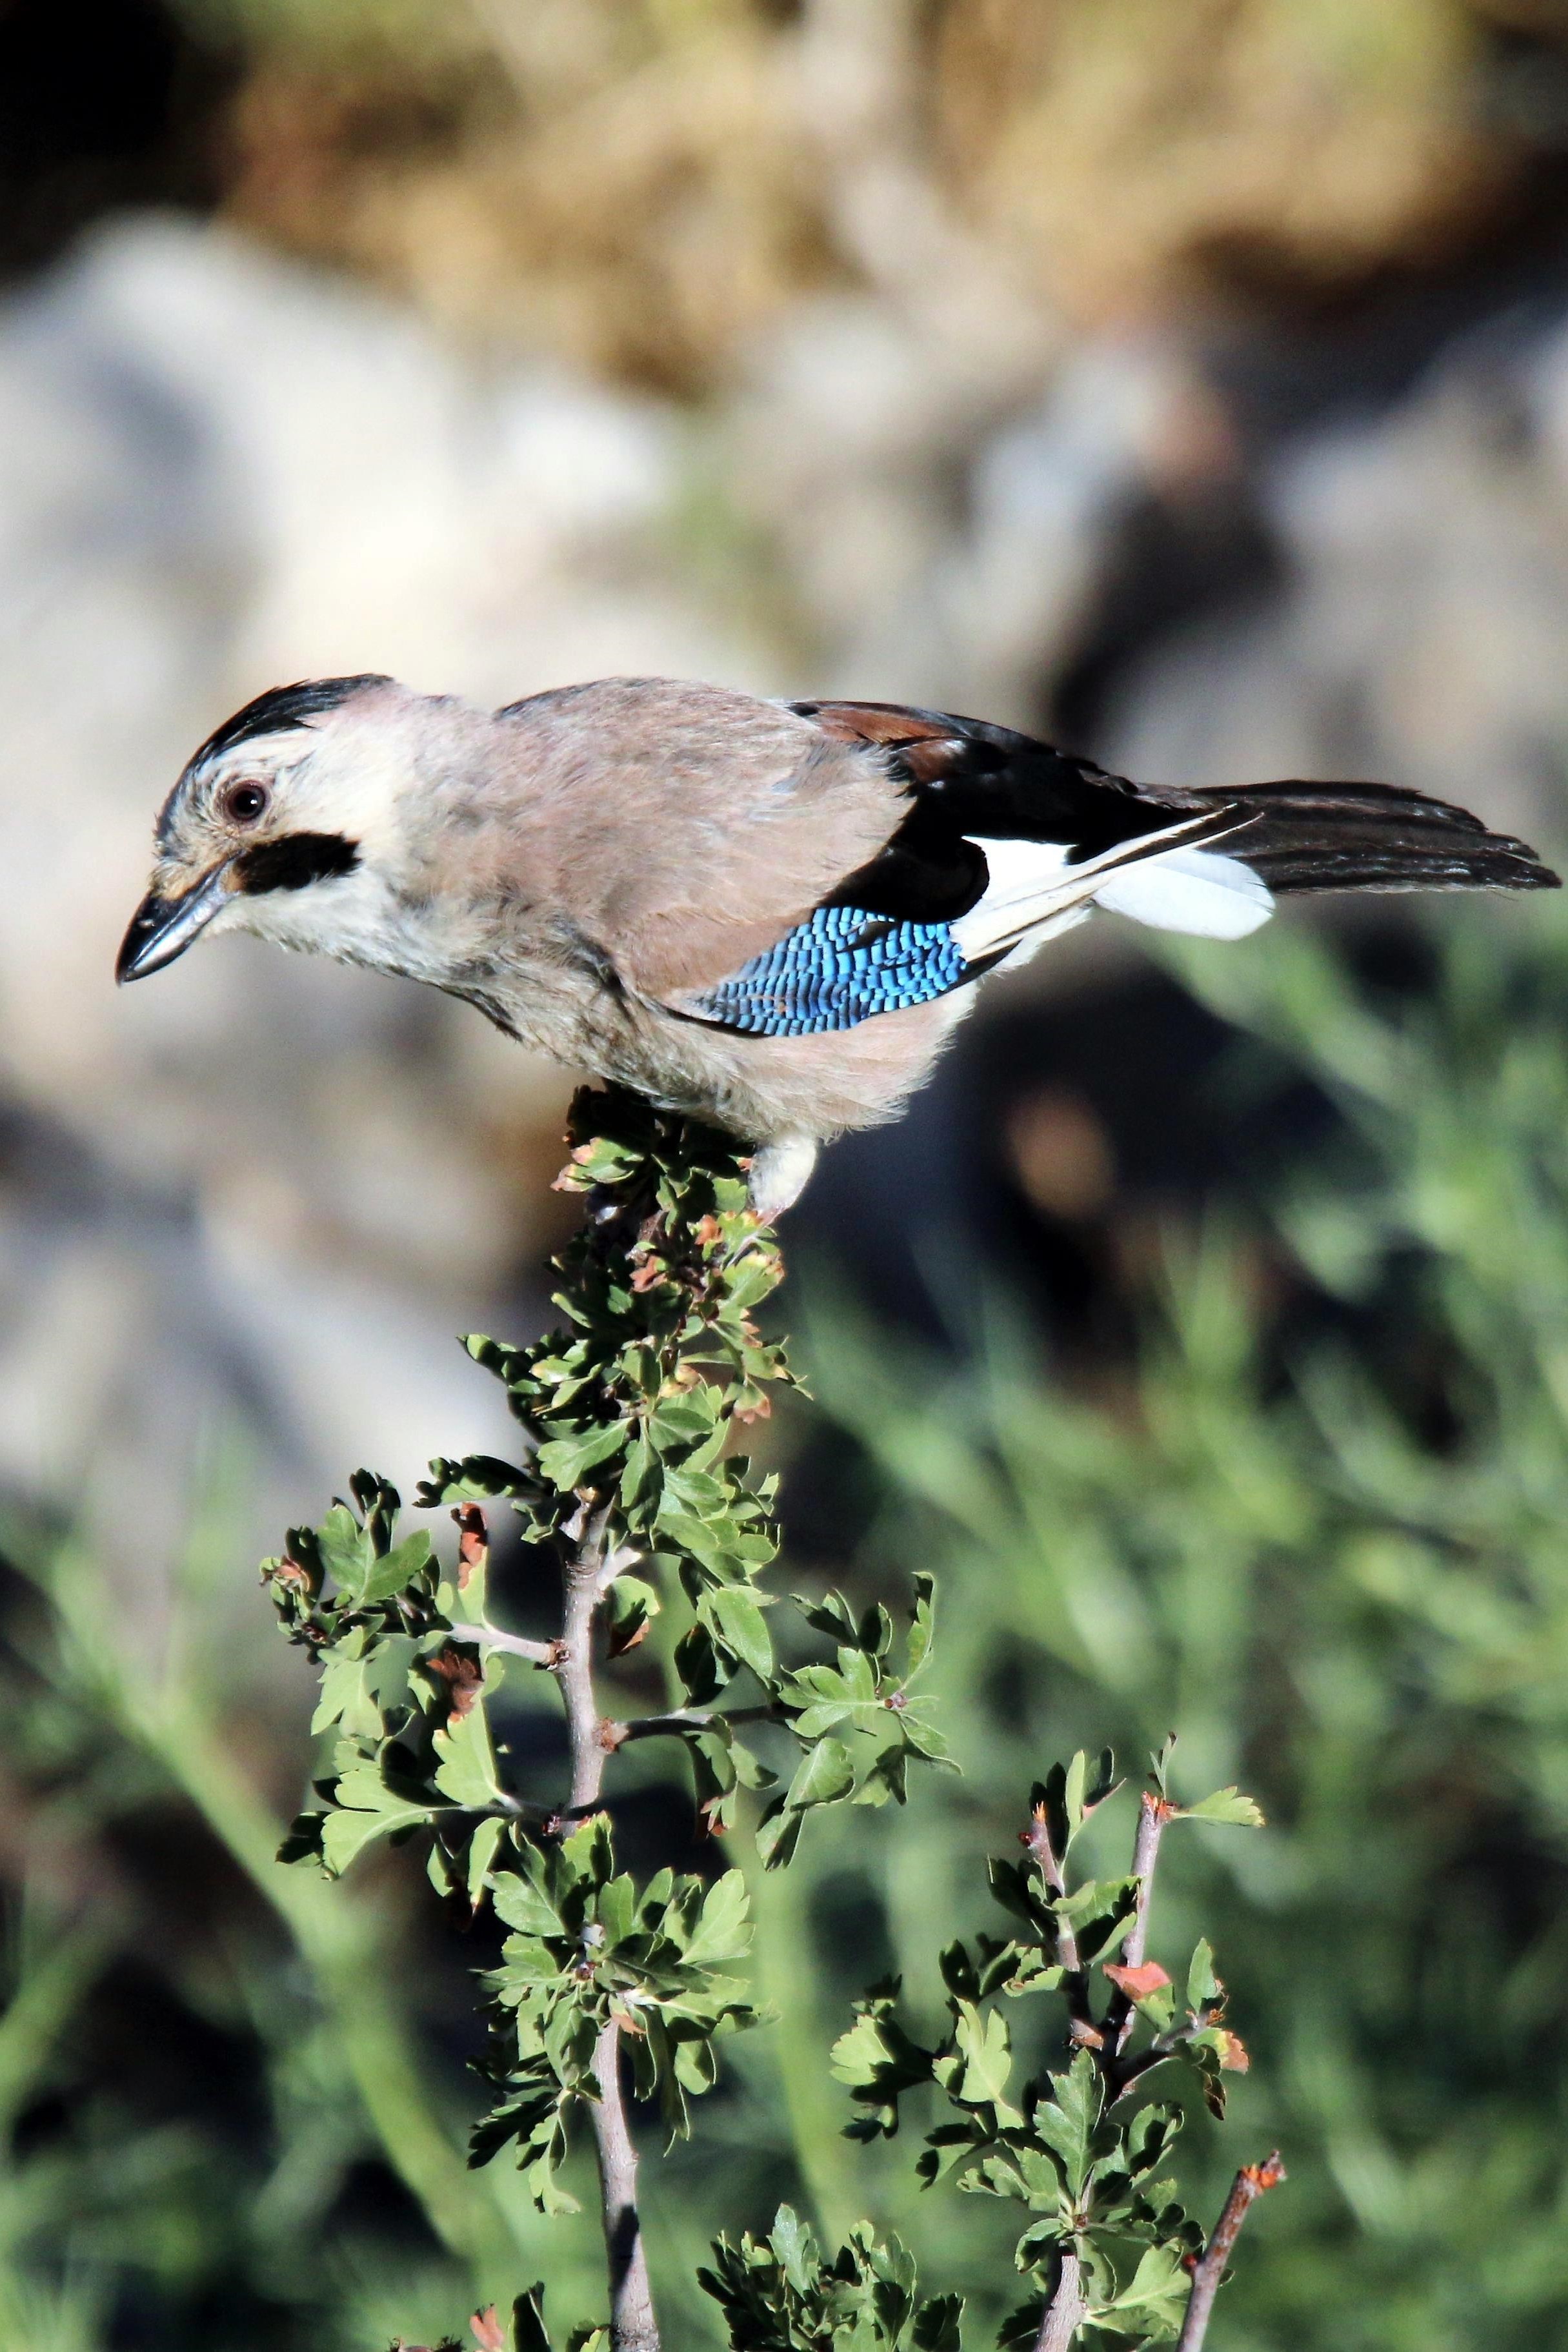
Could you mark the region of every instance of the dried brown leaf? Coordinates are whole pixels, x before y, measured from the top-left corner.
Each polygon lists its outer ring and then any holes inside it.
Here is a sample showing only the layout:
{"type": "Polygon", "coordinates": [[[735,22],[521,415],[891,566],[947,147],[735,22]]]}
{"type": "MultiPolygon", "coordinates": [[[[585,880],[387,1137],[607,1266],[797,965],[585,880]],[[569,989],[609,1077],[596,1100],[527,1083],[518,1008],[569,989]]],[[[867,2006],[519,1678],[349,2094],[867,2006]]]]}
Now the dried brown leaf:
{"type": "Polygon", "coordinates": [[[1105,1976],[1134,2001],[1142,2000],[1154,1992],[1170,1985],[1172,1979],[1157,1962],[1146,1961],[1135,1967],[1110,1965],[1103,1969],[1105,1976]]]}
{"type": "Polygon", "coordinates": [[[485,1514],[477,1504],[470,1503],[453,1509],[452,1516],[459,1529],[457,1580],[459,1590],[465,1590],[476,1569],[484,1563],[488,1551],[489,1538],[485,1514]]]}
{"type": "Polygon", "coordinates": [[[478,1661],[449,1644],[424,1661],[427,1671],[445,1685],[450,1717],[459,1721],[472,1711],[483,1685],[483,1672],[478,1661]]]}

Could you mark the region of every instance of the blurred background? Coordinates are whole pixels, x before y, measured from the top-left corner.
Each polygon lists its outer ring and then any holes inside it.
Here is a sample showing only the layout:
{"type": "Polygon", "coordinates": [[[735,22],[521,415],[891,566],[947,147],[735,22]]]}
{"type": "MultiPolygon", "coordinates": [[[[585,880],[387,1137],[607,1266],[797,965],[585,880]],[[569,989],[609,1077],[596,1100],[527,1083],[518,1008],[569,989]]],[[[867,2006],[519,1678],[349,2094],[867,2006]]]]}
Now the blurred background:
{"type": "MultiPolygon", "coordinates": [[[[601,673],[688,673],[768,693],[915,699],[1021,725],[1149,780],[1370,774],[1455,798],[1560,858],[1568,845],[1568,4],[1530,0],[0,0],[0,1478],[12,1564],[0,1594],[0,1863],[7,1924],[0,2039],[0,2347],[9,2352],[383,2352],[542,2273],[562,2322],[596,2309],[596,2224],[536,2221],[506,2176],[461,2169],[483,1932],[449,1933],[407,1853],[335,1890],[273,1872],[269,1853],[307,1780],[308,1676],[273,1637],[251,1564],[367,1460],[409,1486],[429,1454],[505,1449],[506,1423],[454,1334],[538,1329],[565,1208],[550,1190],[570,1081],[442,998],[230,940],[121,998],[110,981],[159,802],[198,739],[268,684],[366,668],[494,703],[601,673]]],[[[966,1779],[808,1838],[800,1864],[759,1890],[776,2027],[741,2046],[690,2150],[650,2172],[651,2230],[672,2342],[716,2341],[690,2273],[714,2230],[762,2225],[787,2194],[831,2231],[871,2210],[972,2296],[977,2345],[1016,2298],[999,2217],[912,2190],[912,2147],[852,2151],[824,2056],[863,1979],[896,1964],[930,2013],[936,1943],[985,1921],[983,1856],[1010,1843],[1030,1778],[1074,1745],[1181,1738],[1178,1788],[1240,1778],[1271,1816],[1262,1838],[1199,1831],[1171,1854],[1155,1942],[1210,1931],[1255,2063],[1225,2135],[1197,2118],[1187,2158],[1211,2202],[1236,2161],[1282,2142],[1292,2182],[1255,2221],[1217,2346],[1453,2352],[1568,2346],[1568,938],[1555,905],[1294,910],[1242,949],[1186,950],[1106,918],[994,989],[903,1125],[838,1146],[789,1224],[788,1318],[817,1395],[776,1429],[794,1580],[900,1599],[915,1566],[946,1578],[945,1718],[966,1779]]],[[[647,1778],[628,1817],[632,1856],[711,1869],[680,1789],[647,1778]]],[[[518,1745],[549,1737],[525,1687],[518,1745]]]]}

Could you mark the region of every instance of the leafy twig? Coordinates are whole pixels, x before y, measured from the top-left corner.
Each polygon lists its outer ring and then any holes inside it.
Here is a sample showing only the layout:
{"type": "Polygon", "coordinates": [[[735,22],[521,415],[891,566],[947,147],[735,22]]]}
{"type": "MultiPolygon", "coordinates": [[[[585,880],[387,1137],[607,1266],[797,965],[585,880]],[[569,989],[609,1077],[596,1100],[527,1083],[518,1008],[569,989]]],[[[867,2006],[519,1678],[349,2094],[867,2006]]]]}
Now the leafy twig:
{"type": "Polygon", "coordinates": [[[999,1859],[991,1864],[992,1893],[1021,1927],[1008,1942],[953,1943],[941,1956],[951,2028],[935,2050],[917,2043],[898,2021],[896,1982],[873,1987],[858,2005],[858,2021],[835,2047],[832,2063],[862,2112],[847,2129],[862,2139],[896,2132],[903,2094],[928,2083],[944,2094],[954,2117],[930,2132],[917,2168],[928,2183],[953,2172],[962,2189],[1011,2200],[1030,2215],[1015,2253],[1037,2292],[1003,2326],[1006,2352],[1067,2352],[1086,2326],[1154,2344],[1176,2334],[1189,2297],[1187,2262],[1202,2252],[1202,2232],[1182,2211],[1164,2170],[1184,2116],[1176,2103],[1140,2104],[1130,2094],[1155,2068],[1178,2063],[1196,2073],[1212,2113],[1224,2113],[1224,2074],[1247,2064],[1240,2040],[1221,2023],[1226,2000],[1206,1940],[1190,1956],[1182,1998],[1165,1969],[1146,1957],[1152,1882],[1165,1828],[1180,1817],[1255,1825],[1262,1819],[1253,1802],[1228,1788],[1186,1808],[1171,1801],[1165,1782],[1166,1750],[1155,1759],[1155,1789],[1142,1801],[1129,1876],[1073,1884],[1068,1862],[1080,1831],[1118,1788],[1108,1750],[1095,1763],[1081,1752],[1033,1790],[1030,1824],[1020,1836],[1032,1868],[999,1859]],[[1041,2078],[1016,2083],[1009,2007],[1035,1995],[1057,1995],[1066,2005],[1065,2063],[1041,2078]]]}
{"type": "MultiPolygon", "coordinates": [[[[839,1594],[798,1603],[809,1629],[833,1644],[832,1661],[780,1667],[766,1615],[778,1599],[759,1583],[777,1554],[771,1489],[730,1443],[736,1428],[768,1410],[768,1386],[789,1378],[781,1349],[761,1339],[754,1315],[782,1276],[778,1246],[749,1208],[745,1164],[731,1140],[615,1089],[579,1095],[562,1188],[588,1195],[585,1224],[559,1258],[561,1326],[522,1349],[471,1337],[468,1352],[502,1382],[522,1434],[517,1459],[437,1460],[418,1502],[455,1507],[457,1561],[448,1571],[424,1529],[399,1536],[400,1496],[386,1481],[361,1470],[319,1527],[291,1529],[284,1556],[263,1568],[285,1630],[318,1664],[323,1686],[314,1727],[331,1742],[312,1807],[297,1820],[284,1855],[340,1874],[373,1843],[427,1837],[434,1883],[471,1914],[488,1900],[509,1934],[494,1976],[487,2075],[499,2095],[470,2143],[475,2164],[513,2149],[541,2210],[571,2209],[559,2179],[574,2119],[586,2106],[597,2143],[612,2292],[611,2327],[573,2340],[573,2352],[656,2352],[658,2339],[637,2212],[637,2165],[622,2076],[629,2059],[638,2098],[659,2097],[671,2133],[687,2131],[689,2102],[716,2080],[716,2041],[757,2021],[736,1968],[751,1939],[745,1878],[733,1869],[710,1883],[663,1870],[642,1890],[616,1867],[604,1778],[609,1757],[630,1740],[667,1736],[686,1750],[702,1828],[721,1835],[737,1823],[743,1790],[767,1791],[756,1834],[767,1867],[787,1864],[813,1811],[830,1804],[904,1802],[909,1763],[946,1761],[915,1684],[931,1649],[934,1587],[921,1575],[901,1664],[888,1611],[853,1612],[839,1594]],[[554,1808],[511,1791],[486,1719],[489,1699],[514,1663],[552,1674],[566,1713],[570,1788],[554,1808]],[[484,1607],[488,1541],[481,1497],[511,1501],[526,1540],[560,1560],[564,1601],[559,1638],[539,1643],[490,1625],[484,1607]],[[659,1612],[676,1607],[687,1620],[671,1652],[685,1706],[629,1724],[604,1716],[595,1681],[596,1627],[611,1657],[635,1647],[659,1612]],[[754,1726],[794,1755],[787,1777],[748,1746],[754,1726]]],[[[515,2352],[549,2347],[535,2290],[514,2311],[515,2352]]],[[[884,2285],[904,2260],[869,2240],[843,2257],[884,2285]]]]}

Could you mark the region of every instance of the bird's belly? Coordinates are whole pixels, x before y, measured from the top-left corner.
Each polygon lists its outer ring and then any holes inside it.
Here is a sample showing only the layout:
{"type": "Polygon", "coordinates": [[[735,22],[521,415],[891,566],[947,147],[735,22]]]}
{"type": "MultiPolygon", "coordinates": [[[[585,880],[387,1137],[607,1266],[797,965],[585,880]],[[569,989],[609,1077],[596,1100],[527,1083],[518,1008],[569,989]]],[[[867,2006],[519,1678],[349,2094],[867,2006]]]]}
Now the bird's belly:
{"type": "Polygon", "coordinates": [[[875,1017],[848,1030],[818,1035],[772,1038],[743,1035],[681,1018],[660,1007],[637,1007],[622,1032],[599,1044],[600,1055],[588,1066],[652,1096],[666,1106],[703,1116],[753,1142],[806,1135],[819,1139],[893,1118],[925,1075],[974,995],[967,989],[931,1003],[875,1017]]]}
{"type": "Polygon", "coordinates": [[[850,1029],[814,1035],[769,1037],[743,1034],[690,1019],[563,962],[530,961],[528,968],[494,971],[460,992],[522,1041],[568,1066],[639,1090],[664,1107],[706,1118],[752,1142],[803,1134],[821,1139],[892,1118],[925,1076],[975,995],[967,987],[925,1004],[875,1016],[850,1029]]]}

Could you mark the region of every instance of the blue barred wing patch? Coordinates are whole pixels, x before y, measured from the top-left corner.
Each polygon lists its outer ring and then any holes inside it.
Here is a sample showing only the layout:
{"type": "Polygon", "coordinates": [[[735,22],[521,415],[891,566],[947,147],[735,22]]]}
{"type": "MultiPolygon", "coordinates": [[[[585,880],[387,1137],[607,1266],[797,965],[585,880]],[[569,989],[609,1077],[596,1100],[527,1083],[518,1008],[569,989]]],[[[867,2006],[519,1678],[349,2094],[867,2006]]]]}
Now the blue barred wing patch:
{"type": "Polygon", "coordinates": [[[686,1000],[698,1017],[745,1034],[772,1036],[806,1035],[849,1029],[875,1015],[930,1002],[964,982],[970,969],[948,923],[897,921],[849,907],[821,908],[782,940],[724,980],[686,1000]]]}

